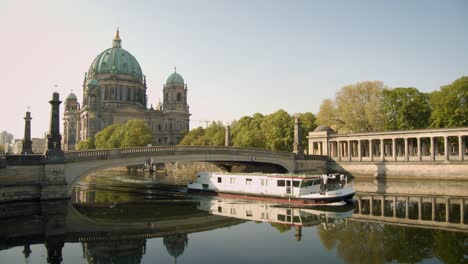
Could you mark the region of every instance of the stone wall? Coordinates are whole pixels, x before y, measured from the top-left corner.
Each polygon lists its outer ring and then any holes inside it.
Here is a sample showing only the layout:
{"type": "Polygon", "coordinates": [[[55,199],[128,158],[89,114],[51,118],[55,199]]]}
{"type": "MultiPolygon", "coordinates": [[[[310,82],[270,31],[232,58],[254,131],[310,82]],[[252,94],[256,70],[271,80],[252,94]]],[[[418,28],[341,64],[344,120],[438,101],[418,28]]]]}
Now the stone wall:
{"type": "Polygon", "coordinates": [[[25,200],[40,199],[41,193],[41,179],[44,171],[43,166],[23,166],[19,167],[15,166],[11,166],[0,170],[0,202],[14,201],[25,200]]]}
{"type": "Polygon", "coordinates": [[[468,180],[468,164],[465,162],[452,162],[448,163],[444,162],[429,162],[425,163],[419,162],[340,162],[330,161],[328,164],[328,172],[337,172],[349,174],[358,178],[400,179],[426,179],[449,180],[468,180]]]}

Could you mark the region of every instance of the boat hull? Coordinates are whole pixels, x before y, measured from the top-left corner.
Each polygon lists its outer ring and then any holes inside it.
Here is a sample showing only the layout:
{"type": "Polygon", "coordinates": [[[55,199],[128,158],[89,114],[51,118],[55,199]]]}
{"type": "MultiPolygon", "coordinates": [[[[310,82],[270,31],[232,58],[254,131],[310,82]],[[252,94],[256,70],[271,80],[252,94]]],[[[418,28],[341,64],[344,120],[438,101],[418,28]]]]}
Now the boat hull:
{"type": "Polygon", "coordinates": [[[187,192],[191,193],[215,196],[243,199],[253,200],[266,201],[287,204],[292,204],[300,206],[320,205],[339,202],[343,201],[346,202],[352,200],[355,193],[351,193],[341,196],[330,197],[310,198],[284,197],[273,196],[261,195],[248,194],[244,193],[241,194],[239,193],[219,192],[211,190],[207,190],[193,189],[189,188],[187,192]]]}

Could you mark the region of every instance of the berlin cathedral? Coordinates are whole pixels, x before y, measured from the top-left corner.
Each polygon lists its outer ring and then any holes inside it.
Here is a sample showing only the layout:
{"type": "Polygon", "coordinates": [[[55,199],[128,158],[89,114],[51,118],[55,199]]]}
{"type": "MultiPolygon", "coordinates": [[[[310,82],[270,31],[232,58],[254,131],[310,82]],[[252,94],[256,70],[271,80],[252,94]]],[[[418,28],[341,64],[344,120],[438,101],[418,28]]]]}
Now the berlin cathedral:
{"type": "Polygon", "coordinates": [[[187,85],[181,75],[176,72],[169,76],[163,88],[163,102],[158,102],[155,109],[151,105],[148,109],[146,78],[138,62],[132,54],[122,48],[122,41],[117,30],[112,47],[101,52],[94,60],[85,76],[83,84],[83,100],[81,106],[75,94],[70,93],[65,102],[63,144],[64,150],[75,150],[78,142],[92,137],[108,126],[115,124],[120,124],[132,119],[145,120],[152,131],[155,144],[160,145],[174,145],[180,141],[182,132],[189,130],[189,107],[187,103],[187,85]]]}

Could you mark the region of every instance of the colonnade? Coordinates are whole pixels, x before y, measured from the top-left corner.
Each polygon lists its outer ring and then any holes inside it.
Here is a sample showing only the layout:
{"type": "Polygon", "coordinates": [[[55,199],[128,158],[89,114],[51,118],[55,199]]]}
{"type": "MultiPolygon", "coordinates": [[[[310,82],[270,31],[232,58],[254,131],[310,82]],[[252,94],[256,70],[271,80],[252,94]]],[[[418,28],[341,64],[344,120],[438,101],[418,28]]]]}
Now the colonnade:
{"type": "Polygon", "coordinates": [[[466,161],[466,157],[468,150],[467,142],[468,128],[458,128],[454,129],[443,129],[400,131],[373,133],[343,134],[316,132],[309,133],[309,154],[320,155],[326,155],[338,161],[466,161]]]}

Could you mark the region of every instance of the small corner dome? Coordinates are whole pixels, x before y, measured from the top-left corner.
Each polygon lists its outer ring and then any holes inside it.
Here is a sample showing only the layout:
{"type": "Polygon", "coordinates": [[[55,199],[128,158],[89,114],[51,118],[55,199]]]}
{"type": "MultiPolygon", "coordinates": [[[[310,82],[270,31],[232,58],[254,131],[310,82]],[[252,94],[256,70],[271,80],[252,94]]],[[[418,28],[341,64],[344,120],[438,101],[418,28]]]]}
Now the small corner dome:
{"type": "Polygon", "coordinates": [[[183,86],[185,84],[184,80],[182,76],[176,72],[175,72],[169,76],[166,82],[166,85],[179,85],[183,86]]]}
{"type": "Polygon", "coordinates": [[[77,96],[73,93],[71,92],[67,97],[66,99],[67,101],[70,100],[77,100],[77,96]]]}
{"type": "Polygon", "coordinates": [[[331,133],[337,133],[330,127],[325,125],[321,125],[315,128],[313,132],[321,132],[325,131],[331,133]]]}
{"type": "Polygon", "coordinates": [[[98,86],[99,84],[98,80],[97,80],[93,78],[91,79],[89,79],[86,84],[89,86],[98,86]]]}

